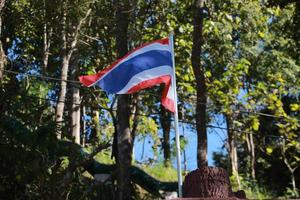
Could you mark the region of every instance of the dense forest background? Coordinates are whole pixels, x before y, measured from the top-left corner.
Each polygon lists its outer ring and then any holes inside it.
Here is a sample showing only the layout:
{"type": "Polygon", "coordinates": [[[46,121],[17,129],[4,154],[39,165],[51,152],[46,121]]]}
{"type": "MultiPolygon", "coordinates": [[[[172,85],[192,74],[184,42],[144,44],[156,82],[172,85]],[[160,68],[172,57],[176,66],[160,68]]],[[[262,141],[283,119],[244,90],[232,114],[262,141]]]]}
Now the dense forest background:
{"type": "MultiPolygon", "coordinates": [[[[249,198],[299,198],[300,180],[300,12],[300,1],[294,0],[160,0],[64,0],[0,0],[0,159],[0,199],[148,199],[161,198],[171,189],[176,181],[176,171],[172,163],[175,157],[174,141],[171,135],[173,115],[161,106],[160,97],[163,87],[159,86],[130,95],[110,95],[95,87],[87,88],[80,84],[77,76],[96,73],[137,46],[153,40],[167,37],[172,30],[175,34],[175,47],[179,119],[195,135],[198,167],[207,166],[207,129],[223,122],[227,135],[223,145],[224,151],[214,153],[214,165],[228,169],[235,190],[244,189],[249,198]],[[132,156],[134,141],[148,137],[152,140],[153,158],[141,163],[132,156]],[[97,179],[95,173],[109,174],[104,182],[97,179]]],[[[187,140],[181,134],[181,149],[185,148],[187,140]]]]}

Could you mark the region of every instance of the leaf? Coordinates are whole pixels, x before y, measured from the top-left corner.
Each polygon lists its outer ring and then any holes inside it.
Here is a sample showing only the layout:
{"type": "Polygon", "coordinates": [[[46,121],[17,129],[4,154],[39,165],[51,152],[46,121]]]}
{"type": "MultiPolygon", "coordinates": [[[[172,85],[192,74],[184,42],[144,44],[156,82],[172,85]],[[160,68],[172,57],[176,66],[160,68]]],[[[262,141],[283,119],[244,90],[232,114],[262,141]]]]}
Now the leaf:
{"type": "Polygon", "coordinates": [[[256,118],[254,118],[252,122],[252,128],[254,131],[258,131],[260,124],[258,119],[256,118]]]}
{"type": "Polygon", "coordinates": [[[213,75],[212,74],[210,71],[206,71],[205,74],[206,77],[209,78],[213,75]]]}
{"type": "Polygon", "coordinates": [[[290,104],[290,107],[291,111],[296,111],[300,110],[300,105],[298,104],[290,104]]]}
{"type": "Polygon", "coordinates": [[[298,163],[300,160],[300,158],[298,156],[294,156],[295,159],[298,163]]]}
{"type": "Polygon", "coordinates": [[[225,16],[226,17],[228,21],[232,22],[233,21],[233,17],[230,15],[226,13],[225,16]]]}
{"type": "Polygon", "coordinates": [[[267,147],[266,149],[266,153],[269,155],[271,155],[273,151],[273,148],[271,147],[267,147]]]}
{"type": "Polygon", "coordinates": [[[179,32],[182,33],[184,32],[184,30],[182,26],[179,27],[179,32]]]}
{"type": "Polygon", "coordinates": [[[70,162],[68,157],[66,156],[62,156],[60,159],[62,160],[61,165],[62,168],[65,169],[68,167],[70,162]]]}
{"type": "Polygon", "coordinates": [[[50,176],[52,173],[52,169],[50,168],[48,168],[47,171],[50,176]]]}
{"type": "Polygon", "coordinates": [[[17,176],[16,174],[16,178],[15,176],[17,182],[20,182],[22,177],[21,176],[19,173],[17,176]]]}
{"type": "Polygon", "coordinates": [[[232,38],[231,34],[226,34],[225,37],[226,40],[232,40],[232,38]]]}
{"type": "Polygon", "coordinates": [[[265,36],[265,34],[263,32],[259,31],[258,33],[259,37],[264,38],[265,36]]]}

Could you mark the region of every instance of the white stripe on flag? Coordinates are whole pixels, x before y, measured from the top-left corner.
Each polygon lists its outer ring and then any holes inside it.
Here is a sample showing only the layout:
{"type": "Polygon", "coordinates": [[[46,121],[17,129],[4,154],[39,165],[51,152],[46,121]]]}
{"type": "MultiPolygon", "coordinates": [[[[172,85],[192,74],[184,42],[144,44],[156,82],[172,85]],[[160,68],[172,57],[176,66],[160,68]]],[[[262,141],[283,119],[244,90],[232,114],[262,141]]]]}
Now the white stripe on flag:
{"type": "MultiPolygon", "coordinates": [[[[171,75],[169,76],[172,77],[173,69],[169,66],[165,65],[167,66],[162,66],[146,70],[133,76],[123,89],[117,92],[117,94],[124,94],[128,92],[131,88],[144,81],[145,81],[163,76],[167,75],[171,75]]],[[[167,97],[172,96],[173,96],[171,90],[169,90],[167,97]]]]}
{"type": "MultiPolygon", "coordinates": [[[[129,55],[116,65],[100,78],[97,82],[99,81],[108,75],[112,70],[120,65],[125,62],[137,56],[146,52],[154,50],[158,50],[163,51],[163,50],[171,52],[169,45],[158,43],[152,43],[154,44],[150,44],[135,51],[129,55]]],[[[94,84],[96,84],[95,82],[94,84]]]]}

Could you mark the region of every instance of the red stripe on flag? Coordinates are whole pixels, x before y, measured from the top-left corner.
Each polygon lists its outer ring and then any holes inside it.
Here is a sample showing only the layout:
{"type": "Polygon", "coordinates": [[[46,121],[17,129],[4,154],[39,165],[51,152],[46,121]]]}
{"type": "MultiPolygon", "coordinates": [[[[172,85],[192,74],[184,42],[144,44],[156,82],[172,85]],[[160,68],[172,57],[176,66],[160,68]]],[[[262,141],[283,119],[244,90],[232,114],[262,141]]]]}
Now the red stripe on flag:
{"type": "Polygon", "coordinates": [[[88,87],[92,85],[102,76],[103,76],[102,70],[101,72],[97,73],[98,74],[88,75],[80,76],[79,79],[82,84],[88,87]]]}
{"type": "Polygon", "coordinates": [[[175,113],[175,107],[174,102],[173,100],[166,97],[167,98],[162,98],[161,102],[164,107],[170,111],[174,113],[175,113]]]}
{"type": "Polygon", "coordinates": [[[175,112],[174,101],[171,99],[167,98],[167,94],[170,87],[171,81],[171,76],[167,75],[163,76],[161,76],[157,78],[151,79],[141,82],[128,90],[127,94],[133,93],[140,90],[160,84],[164,83],[165,85],[162,96],[161,101],[164,106],[169,110],[172,112],[175,112]]]}

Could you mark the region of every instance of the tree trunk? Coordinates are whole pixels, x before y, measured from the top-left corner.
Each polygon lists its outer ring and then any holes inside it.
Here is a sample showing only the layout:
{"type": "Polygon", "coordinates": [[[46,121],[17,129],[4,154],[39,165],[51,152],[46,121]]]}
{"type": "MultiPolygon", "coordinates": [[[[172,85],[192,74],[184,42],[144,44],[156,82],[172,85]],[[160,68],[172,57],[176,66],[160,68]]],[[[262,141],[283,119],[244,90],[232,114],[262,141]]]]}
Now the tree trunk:
{"type": "Polygon", "coordinates": [[[201,66],[201,48],[203,41],[202,35],[203,25],[203,12],[204,0],[195,0],[194,5],[194,26],[193,37],[192,58],[191,58],[193,70],[195,76],[196,82],[197,99],[196,106],[196,125],[198,142],[197,145],[197,158],[198,168],[208,166],[207,155],[207,141],[206,118],[206,112],[207,94],[206,83],[204,73],[205,72],[203,66],[201,66]]]}
{"type": "Polygon", "coordinates": [[[254,181],[256,179],[255,166],[256,157],[255,156],[255,146],[253,138],[253,134],[250,133],[249,135],[250,151],[251,155],[250,153],[251,157],[251,176],[254,181]]]}
{"type": "Polygon", "coordinates": [[[62,36],[62,66],[60,80],[61,78],[60,85],[60,89],[58,101],[56,109],[56,122],[57,128],[56,133],[59,140],[61,138],[63,122],[63,115],[65,103],[66,94],[67,90],[67,79],[69,64],[69,60],[67,50],[66,21],[66,7],[64,3],[63,8],[62,27],[61,38],[62,36]]]}
{"type": "Polygon", "coordinates": [[[3,48],[2,43],[2,39],[1,41],[2,37],[2,11],[5,5],[5,0],[0,0],[0,81],[2,80],[4,67],[6,58],[3,48]]]}
{"type": "Polygon", "coordinates": [[[293,190],[296,194],[297,190],[295,178],[295,173],[294,175],[295,169],[296,168],[292,168],[287,159],[284,154],[284,161],[290,173],[292,186],[293,188],[293,190]]]}
{"type": "Polygon", "coordinates": [[[117,176],[118,194],[118,200],[126,200],[131,199],[131,195],[130,184],[131,184],[129,171],[131,165],[132,155],[132,141],[130,129],[129,124],[129,119],[130,115],[129,110],[129,103],[130,103],[128,95],[120,95],[118,98],[117,112],[118,124],[118,128],[117,145],[118,149],[117,162],[118,178],[117,176]]]}
{"type": "Polygon", "coordinates": [[[293,33],[295,42],[296,42],[297,53],[296,55],[297,57],[295,58],[299,58],[300,50],[300,28],[299,30],[300,24],[300,1],[295,1],[295,12],[293,21],[294,23],[294,28],[295,26],[293,33]]]}
{"type": "Polygon", "coordinates": [[[291,176],[291,179],[293,190],[296,194],[297,193],[297,189],[295,179],[295,175],[294,173],[297,168],[298,167],[293,168],[290,163],[286,155],[286,142],[287,141],[283,140],[282,149],[281,153],[285,164],[287,167],[289,171],[291,176]]]}
{"type": "MultiPolygon", "coordinates": [[[[131,186],[130,169],[132,158],[132,141],[129,121],[130,115],[130,100],[128,95],[119,95],[118,99],[117,110],[118,127],[117,138],[117,146],[118,150],[117,161],[117,174],[118,172],[117,181],[117,200],[127,200],[131,199],[131,186]]],[[[125,55],[128,51],[128,46],[127,36],[129,21],[129,2],[121,1],[116,1],[117,10],[116,11],[116,44],[118,56],[119,58],[125,55]]]]}
{"type": "Polygon", "coordinates": [[[164,165],[167,167],[171,166],[171,158],[170,141],[170,137],[171,121],[171,117],[170,112],[168,112],[161,104],[160,117],[160,121],[163,132],[163,137],[162,146],[164,158],[164,165]]]}
{"type": "MultiPolygon", "coordinates": [[[[139,108],[140,110],[138,102],[140,101],[140,99],[137,93],[136,92],[133,96],[132,94],[132,109],[131,113],[133,114],[133,119],[131,120],[133,120],[131,132],[132,142],[133,144],[135,139],[137,128],[138,128],[139,118],[139,108]]],[[[134,156],[134,153],[133,154],[134,156]]]]}
{"type": "Polygon", "coordinates": [[[100,126],[99,121],[100,123],[99,118],[99,111],[97,110],[93,110],[93,119],[92,117],[93,124],[93,128],[91,138],[92,141],[96,141],[98,142],[100,135],[100,126]]]}
{"type": "MultiPolygon", "coordinates": [[[[255,149],[255,144],[253,138],[253,133],[246,133],[246,137],[247,149],[249,153],[250,157],[250,163],[251,177],[254,181],[256,179],[255,164],[256,164],[255,149]]],[[[246,90],[248,94],[250,93],[249,89],[251,88],[251,80],[245,80],[250,84],[247,84],[246,90]]]]}
{"type": "Polygon", "coordinates": [[[81,19],[80,20],[78,24],[75,28],[75,31],[71,34],[72,36],[72,41],[71,41],[69,46],[68,47],[67,32],[67,13],[66,2],[63,2],[62,9],[63,16],[62,19],[62,30],[61,34],[62,40],[62,65],[61,74],[60,89],[58,101],[56,109],[56,124],[57,126],[56,131],[58,139],[61,139],[63,120],[63,115],[65,103],[66,94],[67,90],[67,79],[69,67],[69,65],[71,57],[77,46],[79,34],[80,31],[82,26],[85,22],[91,12],[91,8],[90,8],[86,11],[85,16],[81,19]]]}
{"type": "Polygon", "coordinates": [[[46,0],[44,0],[44,17],[43,15],[44,19],[43,36],[43,53],[42,70],[45,74],[48,65],[49,55],[49,51],[51,43],[51,38],[53,31],[53,27],[49,27],[51,28],[49,29],[46,10],[47,6],[46,4],[46,0]]]}
{"type": "MultiPolygon", "coordinates": [[[[75,142],[76,143],[80,145],[80,104],[80,91],[78,87],[79,86],[73,86],[72,89],[72,98],[71,117],[71,127],[72,137],[75,142]]],[[[72,64],[71,79],[75,81],[78,76],[78,64],[75,60],[75,63],[72,64]]]]}
{"type": "Polygon", "coordinates": [[[73,87],[72,92],[72,111],[71,120],[72,132],[72,136],[75,142],[75,143],[80,144],[80,97],[79,88],[75,87],[73,87]]]}
{"type": "Polygon", "coordinates": [[[296,184],[294,171],[291,172],[291,177],[293,190],[295,194],[297,193],[297,189],[296,184]]]}
{"type": "Polygon", "coordinates": [[[247,150],[250,156],[250,165],[249,163],[251,172],[251,177],[254,181],[256,179],[255,164],[255,145],[253,140],[253,136],[252,133],[246,133],[246,140],[247,150]]]}
{"type": "Polygon", "coordinates": [[[240,181],[238,170],[238,164],[237,149],[235,144],[236,140],[235,138],[235,134],[233,130],[232,116],[230,116],[226,115],[227,130],[228,136],[229,151],[230,159],[231,175],[233,175],[236,179],[238,186],[239,190],[241,186],[240,181]]]}
{"type": "Polygon", "coordinates": [[[187,171],[188,173],[187,169],[187,165],[188,163],[187,162],[186,151],[184,148],[183,153],[183,157],[184,167],[184,171],[183,171],[186,176],[187,171]]]}

